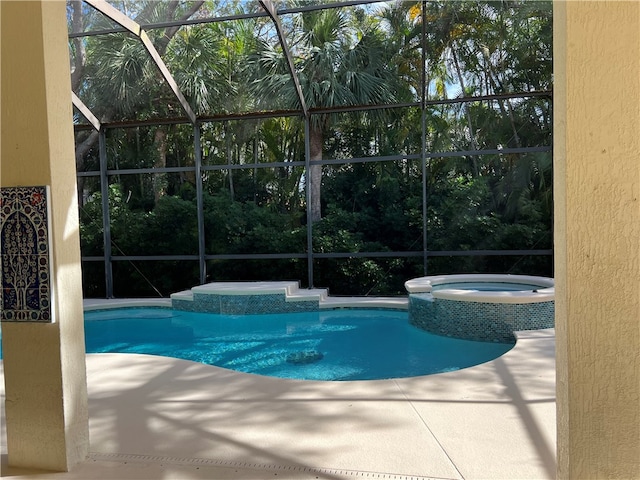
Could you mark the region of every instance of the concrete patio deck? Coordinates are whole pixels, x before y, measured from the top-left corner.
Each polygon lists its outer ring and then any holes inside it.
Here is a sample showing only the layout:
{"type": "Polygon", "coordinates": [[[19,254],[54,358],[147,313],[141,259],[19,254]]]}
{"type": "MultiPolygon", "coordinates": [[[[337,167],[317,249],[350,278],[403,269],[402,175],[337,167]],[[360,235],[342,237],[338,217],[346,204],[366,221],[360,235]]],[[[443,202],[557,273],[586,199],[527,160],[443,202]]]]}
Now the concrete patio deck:
{"type": "MultiPolygon", "coordinates": [[[[554,330],[520,332],[517,344],[510,352],[491,362],[455,372],[420,377],[373,381],[331,382],[299,381],[256,376],[171,358],[126,354],[87,354],[90,425],[90,458],[67,473],[49,473],[8,468],[4,411],[2,407],[2,475],[11,478],[50,479],[351,479],[355,478],[408,479],[555,479],[555,387],[554,330]]],[[[2,381],[2,404],[4,408],[4,385],[2,381]]]]}

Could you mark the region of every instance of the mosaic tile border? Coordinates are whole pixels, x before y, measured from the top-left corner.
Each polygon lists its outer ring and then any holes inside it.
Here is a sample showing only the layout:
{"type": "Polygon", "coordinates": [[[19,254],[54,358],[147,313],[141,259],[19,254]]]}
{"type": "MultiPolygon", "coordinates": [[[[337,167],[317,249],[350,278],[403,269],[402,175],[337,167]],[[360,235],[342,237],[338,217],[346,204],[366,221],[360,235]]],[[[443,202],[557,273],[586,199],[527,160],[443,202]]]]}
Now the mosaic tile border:
{"type": "Polygon", "coordinates": [[[514,340],[513,332],[517,331],[542,329],[554,327],[554,317],[555,309],[553,301],[535,303],[517,304],[459,301],[444,299],[434,299],[431,294],[409,294],[409,320],[411,324],[435,334],[469,340],[492,342],[509,342],[514,340]]]}
{"type": "Polygon", "coordinates": [[[1,187],[0,192],[0,230],[2,291],[0,320],[4,322],[34,322],[49,323],[53,322],[52,309],[49,216],[49,186],[23,186],[21,187],[1,187]]]}
{"type": "Polygon", "coordinates": [[[177,310],[205,313],[227,314],[232,315],[286,313],[319,311],[319,300],[297,301],[291,301],[287,302],[285,294],[234,295],[214,294],[205,294],[193,293],[193,300],[172,299],[172,307],[177,310]]]}

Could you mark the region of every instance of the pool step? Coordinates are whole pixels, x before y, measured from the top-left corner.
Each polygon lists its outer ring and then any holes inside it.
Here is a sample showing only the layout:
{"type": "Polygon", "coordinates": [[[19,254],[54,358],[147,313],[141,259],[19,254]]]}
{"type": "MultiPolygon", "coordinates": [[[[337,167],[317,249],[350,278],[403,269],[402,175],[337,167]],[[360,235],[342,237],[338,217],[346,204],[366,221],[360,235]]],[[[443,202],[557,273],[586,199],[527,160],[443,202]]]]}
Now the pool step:
{"type": "Polygon", "coordinates": [[[305,311],[314,311],[319,309],[319,305],[328,298],[326,289],[300,289],[298,283],[293,281],[265,282],[261,281],[254,282],[215,282],[194,287],[188,290],[171,294],[172,308],[179,310],[213,313],[236,314],[277,313],[305,311]]]}

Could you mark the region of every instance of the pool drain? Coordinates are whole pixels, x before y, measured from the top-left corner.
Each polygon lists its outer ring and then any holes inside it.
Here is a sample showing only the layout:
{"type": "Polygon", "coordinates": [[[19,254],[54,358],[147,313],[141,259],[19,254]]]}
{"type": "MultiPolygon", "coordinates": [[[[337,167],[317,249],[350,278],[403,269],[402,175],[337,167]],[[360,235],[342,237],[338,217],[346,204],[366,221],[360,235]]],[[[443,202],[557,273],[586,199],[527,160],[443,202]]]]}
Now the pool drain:
{"type": "Polygon", "coordinates": [[[313,363],[321,360],[324,356],[322,353],[316,350],[312,350],[310,351],[302,351],[291,353],[286,357],[286,362],[292,364],[297,365],[301,365],[313,363]]]}
{"type": "MultiPolygon", "coordinates": [[[[113,462],[121,464],[135,464],[143,468],[153,465],[163,467],[171,465],[197,469],[201,467],[213,467],[233,469],[245,469],[264,473],[271,472],[274,477],[268,476],[276,479],[279,472],[289,474],[282,478],[291,478],[291,474],[296,472],[305,473],[304,478],[314,477],[318,479],[344,480],[357,479],[413,480],[453,480],[449,478],[395,473],[344,469],[338,468],[327,468],[298,465],[265,464],[248,461],[219,460],[203,458],[183,458],[152,455],[90,452],[89,459],[94,462],[113,462]]],[[[250,478],[268,478],[265,474],[250,478]]]]}

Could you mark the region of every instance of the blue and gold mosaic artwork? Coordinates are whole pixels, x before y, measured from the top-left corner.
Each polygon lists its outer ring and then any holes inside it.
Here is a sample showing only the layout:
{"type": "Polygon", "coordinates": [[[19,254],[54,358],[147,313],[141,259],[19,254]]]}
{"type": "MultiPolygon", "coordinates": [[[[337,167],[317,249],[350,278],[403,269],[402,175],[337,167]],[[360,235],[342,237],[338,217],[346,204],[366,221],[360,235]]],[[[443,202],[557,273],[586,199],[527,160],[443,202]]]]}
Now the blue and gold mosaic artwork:
{"type": "Polygon", "coordinates": [[[0,319],[5,322],[52,322],[51,301],[50,246],[48,227],[48,190],[46,186],[34,186],[32,187],[4,187],[0,189],[0,229],[2,293],[0,319]]]}

